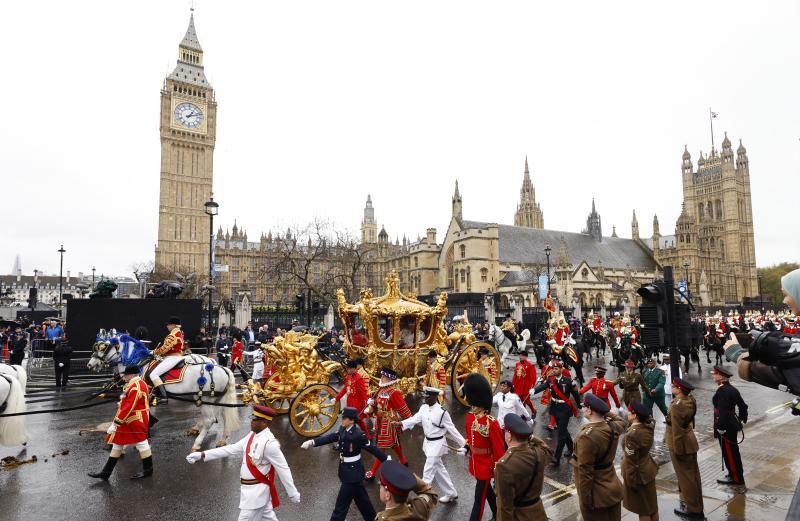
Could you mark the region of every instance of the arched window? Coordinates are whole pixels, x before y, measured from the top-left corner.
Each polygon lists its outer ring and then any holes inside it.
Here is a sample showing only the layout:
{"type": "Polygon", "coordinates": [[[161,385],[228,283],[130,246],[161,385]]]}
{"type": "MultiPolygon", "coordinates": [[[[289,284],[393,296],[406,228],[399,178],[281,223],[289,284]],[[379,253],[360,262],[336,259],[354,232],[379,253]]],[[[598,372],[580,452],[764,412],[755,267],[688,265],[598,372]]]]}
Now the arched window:
{"type": "Polygon", "coordinates": [[[710,248],[714,248],[715,246],[715,240],[712,236],[712,238],[710,238],[710,248]]]}
{"type": "Polygon", "coordinates": [[[471,270],[469,266],[467,266],[466,271],[466,280],[467,288],[466,286],[467,291],[471,291],[471,270]]]}
{"type": "Polygon", "coordinates": [[[483,282],[487,282],[488,276],[488,269],[484,267],[485,268],[481,268],[480,273],[482,283],[483,282]]]}
{"type": "Polygon", "coordinates": [[[706,203],[706,209],[708,217],[708,220],[713,220],[714,218],[713,204],[711,200],[706,203]]]}
{"type": "Polygon", "coordinates": [[[466,257],[466,247],[463,243],[461,246],[460,244],[460,255],[462,259],[466,257]]]}
{"type": "Polygon", "coordinates": [[[466,273],[464,269],[461,269],[460,272],[460,280],[462,284],[466,282],[466,273]]]}
{"type": "MultiPolygon", "coordinates": [[[[581,273],[582,279],[583,280],[588,280],[588,269],[585,267],[584,267],[581,273]]],[[[584,297],[585,299],[585,296],[584,297]]]]}
{"type": "Polygon", "coordinates": [[[721,220],[723,217],[722,204],[721,200],[717,199],[715,203],[716,217],[717,220],[721,220]]]}
{"type": "Polygon", "coordinates": [[[720,251],[721,255],[721,260],[725,262],[726,257],[726,253],[724,240],[720,239],[719,242],[720,251]]]}
{"type": "Polygon", "coordinates": [[[415,256],[414,259],[414,266],[417,267],[419,266],[418,257],[415,256]]]}
{"type": "Polygon", "coordinates": [[[705,217],[704,207],[703,203],[699,203],[698,207],[698,211],[699,221],[703,221],[705,217]]]}

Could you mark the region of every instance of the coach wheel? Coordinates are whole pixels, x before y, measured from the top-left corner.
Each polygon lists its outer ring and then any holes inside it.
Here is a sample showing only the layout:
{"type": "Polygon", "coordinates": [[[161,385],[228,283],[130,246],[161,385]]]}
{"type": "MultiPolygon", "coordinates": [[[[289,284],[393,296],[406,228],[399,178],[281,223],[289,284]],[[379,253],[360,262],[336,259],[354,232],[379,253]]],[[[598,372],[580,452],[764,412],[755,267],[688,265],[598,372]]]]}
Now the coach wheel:
{"type": "Polygon", "coordinates": [[[490,344],[485,342],[479,341],[471,344],[463,348],[461,352],[456,356],[451,373],[451,385],[454,397],[464,406],[468,406],[467,402],[462,389],[464,381],[469,374],[475,372],[479,350],[484,349],[488,350],[493,367],[489,372],[491,380],[490,385],[493,390],[498,386],[502,374],[501,357],[496,348],[490,344]]]}
{"type": "Polygon", "coordinates": [[[265,404],[273,409],[276,413],[281,414],[287,413],[289,410],[291,402],[291,397],[282,396],[284,386],[280,384],[280,375],[277,373],[273,373],[266,382],[263,387],[263,391],[266,396],[275,396],[275,398],[265,400],[265,404]]]}
{"type": "Polygon", "coordinates": [[[315,437],[323,434],[329,430],[336,424],[339,412],[340,404],[336,397],[336,390],[327,384],[314,384],[305,388],[291,401],[290,412],[290,419],[292,427],[298,434],[308,437],[315,437]]]}

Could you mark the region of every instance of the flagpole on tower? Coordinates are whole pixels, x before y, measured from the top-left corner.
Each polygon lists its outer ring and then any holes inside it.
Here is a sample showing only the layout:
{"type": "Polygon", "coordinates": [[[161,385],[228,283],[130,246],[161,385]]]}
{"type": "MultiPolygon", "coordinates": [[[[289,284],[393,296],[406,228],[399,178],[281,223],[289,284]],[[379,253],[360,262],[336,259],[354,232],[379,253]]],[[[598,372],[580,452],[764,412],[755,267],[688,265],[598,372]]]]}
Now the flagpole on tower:
{"type": "Polygon", "coordinates": [[[714,141],[713,120],[715,118],[718,116],[718,113],[713,112],[711,108],[709,108],[709,116],[711,135],[711,143],[712,141],[711,154],[712,156],[715,155],[714,141]]]}

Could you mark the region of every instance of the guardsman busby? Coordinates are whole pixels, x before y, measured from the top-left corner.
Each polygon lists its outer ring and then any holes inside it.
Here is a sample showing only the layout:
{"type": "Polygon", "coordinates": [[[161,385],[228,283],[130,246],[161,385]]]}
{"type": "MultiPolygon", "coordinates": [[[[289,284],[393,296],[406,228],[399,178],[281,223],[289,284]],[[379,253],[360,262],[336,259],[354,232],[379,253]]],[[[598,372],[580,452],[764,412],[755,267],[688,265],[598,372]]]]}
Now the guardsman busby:
{"type": "Polygon", "coordinates": [[[492,389],[487,379],[475,372],[466,377],[463,388],[468,403],[471,407],[471,411],[466,415],[466,445],[458,452],[469,457],[469,472],[476,480],[473,506],[469,517],[469,521],[480,521],[483,516],[484,506],[487,501],[494,516],[497,514],[495,493],[491,485],[491,481],[494,476],[494,469],[496,462],[505,454],[505,449],[502,431],[497,420],[489,414],[492,406],[492,389]]]}

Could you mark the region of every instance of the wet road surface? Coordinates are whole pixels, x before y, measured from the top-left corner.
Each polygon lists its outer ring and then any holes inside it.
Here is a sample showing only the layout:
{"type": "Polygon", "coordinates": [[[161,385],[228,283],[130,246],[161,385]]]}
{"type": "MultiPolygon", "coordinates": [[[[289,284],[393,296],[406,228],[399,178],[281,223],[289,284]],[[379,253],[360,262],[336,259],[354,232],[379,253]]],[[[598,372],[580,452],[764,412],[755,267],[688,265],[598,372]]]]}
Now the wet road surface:
{"type": "MultiPolygon", "coordinates": [[[[100,432],[78,434],[81,429],[90,429],[113,418],[114,404],[79,411],[29,416],[27,424],[32,440],[24,450],[0,446],[0,457],[16,456],[23,460],[36,454],[38,461],[12,470],[0,471],[0,520],[58,519],[63,520],[100,520],[129,518],[134,511],[136,519],[167,519],[174,521],[202,519],[235,520],[238,514],[240,457],[190,465],[184,459],[190,451],[192,439],[183,433],[194,424],[197,412],[193,405],[172,401],[155,412],[160,420],[152,439],[155,474],[151,479],[132,481],[128,477],[141,469],[138,454],[132,447],[117,466],[109,483],[88,478],[85,473],[101,469],[108,455],[100,432]],[[69,454],[52,456],[66,449],[69,454]]],[[[277,516],[283,520],[323,521],[329,519],[339,484],[337,477],[338,454],[326,446],[305,451],[298,447],[305,439],[294,433],[285,415],[273,422],[272,431],[280,441],[303,499],[299,505],[290,503],[281,484],[278,489],[282,502],[277,516]]],[[[543,498],[550,519],[575,519],[577,509],[570,465],[564,460],[559,469],[547,469],[543,498]]],[[[456,502],[437,506],[431,520],[467,520],[471,507],[474,481],[469,475],[465,458],[453,453],[443,458],[460,495],[456,502]]],[[[704,363],[701,375],[694,366],[686,378],[697,387],[695,395],[699,405],[696,428],[701,447],[716,444],[711,435],[711,397],[715,389],[709,373],[710,366],[704,363]]],[[[750,416],[756,422],[769,420],[766,410],[788,399],[788,395],[735,380],[750,406],[750,416]]],[[[402,442],[411,469],[421,475],[424,459],[421,449],[423,435],[421,427],[402,434],[402,442]]],[[[537,401],[540,416],[537,420],[535,433],[555,446],[557,436],[545,430],[547,419],[537,401]]],[[[456,402],[447,405],[456,425],[463,434],[466,410],[456,402]]],[[[242,429],[231,438],[233,443],[248,432],[247,409],[241,409],[242,429]]],[[[663,418],[656,408],[654,412],[657,421],[656,440],[662,440],[664,429],[663,418]]],[[[652,452],[660,464],[669,459],[659,441],[652,452]]],[[[366,485],[377,511],[382,510],[375,484],[366,485]]],[[[206,440],[204,448],[212,448],[217,440],[216,428],[206,440]]],[[[411,411],[416,411],[422,400],[409,397],[411,411]]],[[[569,426],[573,435],[579,429],[580,420],[572,419],[569,426]]],[[[354,506],[347,520],[362,519],[354,506]]],[[[587,377],[593,373],[591,361],[583,370],[587,377]]],[[[616,369],[609,368],[608,379],[616,378],[616,369]]],[[[365,455],[365,465],[371,464],[372,456],[365,455]]],[[[70,405],[76,403],[76,398],[63,400],[70,405]]],[[[483,519],[491,519],[488,507],[483,519]]],[[[622,458],[618,450],[617,463],[622,458]]]]}

